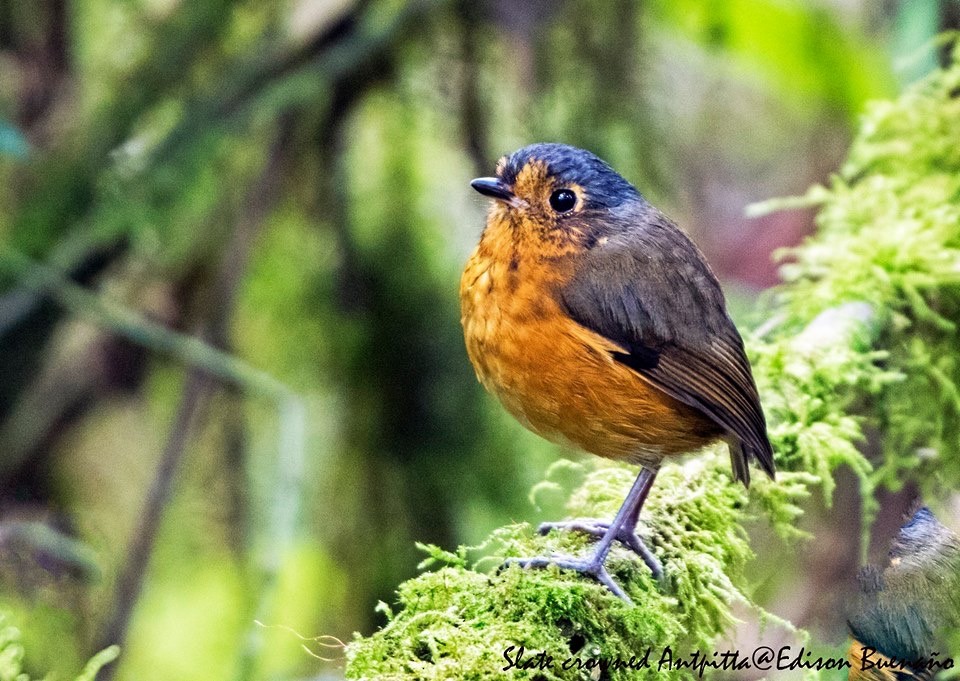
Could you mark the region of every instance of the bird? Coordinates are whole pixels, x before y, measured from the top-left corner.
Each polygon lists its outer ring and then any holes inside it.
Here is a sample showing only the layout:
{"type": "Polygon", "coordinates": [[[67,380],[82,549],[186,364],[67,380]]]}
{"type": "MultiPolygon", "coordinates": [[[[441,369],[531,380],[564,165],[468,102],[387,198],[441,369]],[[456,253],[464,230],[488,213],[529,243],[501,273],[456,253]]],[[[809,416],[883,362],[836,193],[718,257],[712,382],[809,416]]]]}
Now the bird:
{"type": "Polygon", "coordinates": [[[636,533],[639,516],[663,459],[691,452],[721,440],[728,443],[734,478],[749,487],[751,460],[774,480],[775,467],[764,415],[741,336],[727,312],[722,288],[703,255],[691,239],[607,163],[589,151],[558,143],[535,143],[498,160],[495,176],[473,179],[470,187],[491,200],[483,232],[462,273],[459,292],[466,350],[480,383],[524,426],[548,440],[642,468],[613,520],[546,523],[538,529],[580,531],[599,538],[592,556],[586,559],[553,555],[513,560],[523,568],[555,566],[589,575],[625,601],[631,601],[604,566],[615,540],[638,555],[659,581],[664,576],[661,564],[636,533]]]}
{"type": "Polygon", "coordinates": [[[960,630],[960,538],[938,520],[927,506],[918,506],[894,538],[888,556],[888,564],[882,570],[874,566],[865,566],[858,574],[858,591],[846,617],[852,640],[848,649],[849,681],[925,681],[933,678],[938,672],[956,665],[947,655],[942,635],[960,630]]]}

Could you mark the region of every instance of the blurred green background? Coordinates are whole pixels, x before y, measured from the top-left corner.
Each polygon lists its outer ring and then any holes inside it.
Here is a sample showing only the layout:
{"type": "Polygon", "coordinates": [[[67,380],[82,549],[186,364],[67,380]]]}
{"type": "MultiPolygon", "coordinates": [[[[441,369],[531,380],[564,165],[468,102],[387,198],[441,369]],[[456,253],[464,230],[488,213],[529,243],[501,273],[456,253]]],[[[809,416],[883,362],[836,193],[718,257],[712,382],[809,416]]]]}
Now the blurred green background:
{"type": "MultiPolygon", "coordinates": [[[[756,294],[777,280],[771,251],[795,243],[812,229],[812,213],[798,210],[747,220],[744,206],[769,197],[802,193],[839,166],[865,100],[890,96],[938,64],[929,40],[960,22],[960,3],[953,0],[650,0],[643,2],[315,0],[0,0],[0,608],[23,630],[28,671],[71,677],[98,648],[122,641],[116,679],[266,679],[339,678],[343,652],[308,642],[327,662],[308,656],[296,634],[347,639],[380,623],[375,607],[422,559],[413,542],[471,543],[504,522],[558,516],[562,499],[528,494],[562,452],[523,430],[480,390],[462,347],[457,294],[459,271],[482,229],[485,201],[468,188],[470,178],[491,173],[498,156],[533,141],[561,141],[589,148],[609,161],[694,236],[725,283],[735,312],[746,325],[756,294]]],[[[835,593],[853,587],[859,500],[840,493],[829,514],[816,499],[806,520],[821,541],[763,583],[770,610],[835,642],[845,635],[835,593]]],[[[910,500],[910,489],[885,500],[874,543],[883,548],[910,500]]]]}

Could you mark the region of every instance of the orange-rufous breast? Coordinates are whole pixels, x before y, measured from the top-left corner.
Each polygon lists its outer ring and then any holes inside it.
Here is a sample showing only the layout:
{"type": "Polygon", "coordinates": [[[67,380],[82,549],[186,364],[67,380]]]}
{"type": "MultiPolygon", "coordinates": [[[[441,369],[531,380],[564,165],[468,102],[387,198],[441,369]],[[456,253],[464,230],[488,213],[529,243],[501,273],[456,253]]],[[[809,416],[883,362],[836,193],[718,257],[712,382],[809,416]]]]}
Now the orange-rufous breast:
{"type": "Polygon", "coordinates": [[[486,231],[463,272],[460,289],[462,317],[467,350],[480,381],[522,424],[551,441],[572,445],[598,455],[655,467],[664,456],[695,450],[717,438],[721,431],[705,416],[655,388],[633,370],[615,360],[612,353],[619,350],[611,341],[573,321],[564,311],[555,292],[570,276],[577,262],[575,251],[546,252],[543,240],[531,244],[530,231],[512,228],[508,218],[499,220],[496,206],[486,231]]]}

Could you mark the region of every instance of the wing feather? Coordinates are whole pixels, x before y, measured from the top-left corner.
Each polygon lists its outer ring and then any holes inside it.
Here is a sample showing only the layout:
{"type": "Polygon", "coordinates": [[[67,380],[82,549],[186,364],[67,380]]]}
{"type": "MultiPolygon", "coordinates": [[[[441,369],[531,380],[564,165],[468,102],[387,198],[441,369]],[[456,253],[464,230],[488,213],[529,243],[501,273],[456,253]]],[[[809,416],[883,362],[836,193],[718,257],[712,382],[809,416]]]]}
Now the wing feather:
{"type": "Polygon", "coordinates": [[[748,461],[754,457],[771,479],[774,475],[773,455],[759,398],[740,335],[727,314],[722,289],[696,246],[665,217],[646,205],[633,216],[630,231],[618,233],[584,253],[575,265],[575,275],[560,291],[561,302],[575,321],[612,341],[622,352],[613,353],[616,360],[632,368],[650,383],[680,401],[701,411],[731,435],[731,457],[735,476],[749,485],[748,461]]]}

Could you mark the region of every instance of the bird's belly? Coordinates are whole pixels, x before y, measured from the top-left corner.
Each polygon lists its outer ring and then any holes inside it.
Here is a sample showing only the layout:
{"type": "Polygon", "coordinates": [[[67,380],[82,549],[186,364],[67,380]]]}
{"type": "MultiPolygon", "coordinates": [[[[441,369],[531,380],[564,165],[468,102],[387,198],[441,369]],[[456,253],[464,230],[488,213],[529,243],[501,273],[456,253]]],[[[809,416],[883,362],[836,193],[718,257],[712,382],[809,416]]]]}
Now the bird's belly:
{"type": "Polygon", "coordinates": [[[570,444],[597,455],[655,467],[665,455],[695,450],[719,436],[720,430],[700,412],[681,403],[646,382],[639,374],[612,359],[613,344],[570,319],[548,293],[522,283],[502,289],[488,271],[475,278],[471,287],[466,278],[461,293],[464,329],[468,353],[480,380],[522,424],[551,441],[570,444]]]}

